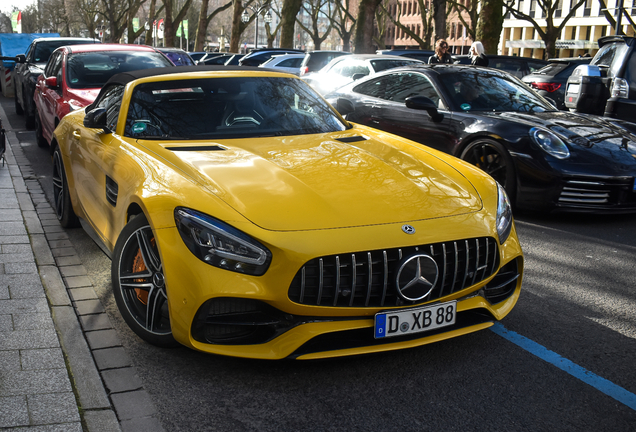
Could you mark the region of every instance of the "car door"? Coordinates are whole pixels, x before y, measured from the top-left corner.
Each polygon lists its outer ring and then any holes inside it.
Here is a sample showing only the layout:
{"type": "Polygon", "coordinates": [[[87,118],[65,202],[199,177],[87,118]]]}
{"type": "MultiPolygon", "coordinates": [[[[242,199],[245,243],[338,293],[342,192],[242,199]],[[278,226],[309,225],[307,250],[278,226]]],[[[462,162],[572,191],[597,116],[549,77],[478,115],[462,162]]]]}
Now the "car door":
{"type": "Polygon", "coordinates": [[[378,128],[449,153],[457,141],[451,130],[451,116],[442,98],[429,78],[422,73],[409,71],[401,71],[385,75],[384,94],[381,98],[375,99],[371,110],[371,125],[378,128]],[[443,114],[443,119],[435,122],[426,111],[406,107],[405,99],[414,96],[421,96],[429,98],[437,105],[439,113],[443,114]]]}
{"type": "MultiPolygon", "coordinates": [[[[83,127],[78,127],[73,133],[74,139],[69,149],[69,155],[75,179],[75,187],[79,201],[84,213],[92,226],[107,244],[113,221],[113,216],[116,206],[117,184],[112,175],[116,165],[119,148],[119,138],[114,132],[108,133],[100,129],[91,129],[83,127]]],[[[125,87],[121,85],[111,85],[108,89],[103,91],[91,109],[102,108],[106,109],[107,115],[107,126],[112,131],[116,130],[119,112],[125,87]]]]}
{"type": "Polygon", "coordinates": [[[56,51],[51,57],[45,69],[44,74],[38,78],[38,83],[36,87],[36,93],[38,98],[37,107],[39,111],[43,135],[49,143],[55,126],[56,111],[57,105],[62,99],[61,83],[62,79],[62,71],[63,51],[56,51]],[[45,79],[50,77],[57,77],[58,85],[54,87],[46,86],[45,79]]]}

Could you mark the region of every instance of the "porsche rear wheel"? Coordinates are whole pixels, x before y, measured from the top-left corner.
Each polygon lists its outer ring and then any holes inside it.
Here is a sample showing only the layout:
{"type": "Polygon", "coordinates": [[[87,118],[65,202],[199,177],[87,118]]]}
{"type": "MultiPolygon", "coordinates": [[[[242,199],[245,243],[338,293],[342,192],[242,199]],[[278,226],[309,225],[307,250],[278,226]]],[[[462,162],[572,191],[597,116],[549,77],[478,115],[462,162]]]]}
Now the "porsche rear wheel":
{"type": "Polygon", "coordinates": [[[116,302],[121,315],[129,326],[140,338],[154,345],[165,347],[173,347],[178,345],[172,336],[169,315],[166,288],[163,267],[154,234],[145,216],[139,215],[130,221],[122,231],[117,241],[113,257],[111,272],[113,289],[116,302]]]}
{"type": "Polygon", "coordinates": [[[56,215],[63,228],[71,228],[79,226],[79,220],[74,212],[71,204],[67,182],[60,148],[57,145],[53,154],[53,182],[54,204],[56,215]]]}
{"type": "Polygon", "coordinates": [[[511,157],[506,149],[499,143],[490,139],[479,139],[469,144],[463,151],[460,158],[476,166],[494,178],[497,182],[503,186],[507,193],[511,202],[514,203],[514,199],[516,194],[516,177],[514,165],[511,157]]]}

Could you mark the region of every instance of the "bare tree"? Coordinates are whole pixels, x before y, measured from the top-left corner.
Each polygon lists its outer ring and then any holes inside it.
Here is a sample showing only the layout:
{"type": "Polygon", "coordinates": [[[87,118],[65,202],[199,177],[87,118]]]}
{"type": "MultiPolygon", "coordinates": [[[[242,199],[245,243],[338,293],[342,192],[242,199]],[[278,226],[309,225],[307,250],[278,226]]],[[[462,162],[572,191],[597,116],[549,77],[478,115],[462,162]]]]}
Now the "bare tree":
{"type": "Polygon", "coordinates": [[[447,36],[447,29],[446,25],[447,15],[447,4],[446,0],[431,0],[432,7],[432,11],[434,23],[434,38],[436,41],[440,39],[445,39],[447,36]]]}
{"type": "Polygon", "coordinates": [[[351,38],[355,31],[356,19],[349,11],[350,9],[350,4],[351,0],[336,1],[336,9],[331,17],[332,21],[332,25],[342,40],[343,42],[343,50],[347,52],[351,50],[351,38]]]}
{"type": "Polygon", "coordinates": [[[300,8],[310,17],[309,23],[311,28],[305,25],[297,16],[296,20],[299,26],[309,35],[313,42],[315,50],[319,50],[323,41],[328,37],[332,27],[332,20],[331,18],[333,13],[332,6],[333,4],[331,0],[305,0],[300,8]],[[326,29],[324,25],[324,22],[328,23],[326,29]]]}
{"type": "Polygon", "coordinates": [[[486,53],[497,53],[500,38],[503,26],[503,5],[505,0],[481,0],[481,8],[476,26],[476,31],[474,40],[478,40],[482,42],[486,53]]]}
{"type": "Polygon", "coordinates": [[[303,0],[284,0],[281,12],[281,29],[280,46],[283,48],[293,48],[294,44],[294,30],[297,16],[300,10],[303,0]]]}
{"type": "Polygon", "coordinates": [[[427,8],[424,0],[417,0],[420,10],[421,23],[423,31],[423,38],[406,25],[401,23],[400,20],[402,13],[399,3],[396,8],[396,16],[394,17],[383,3],[380,7],[381,11],[396,27],[400,29],[418,43],[420,49],[427,50],[431,50],[431,40],[434,28],[433,23],[433,16],[427,8]]]}
{"type": "Polygon", "coordinates": [[[204,47],[208,27],[211,20],[220,13],[230,8],[233,2],[230,0],[222,6],[215,9],[208,16],[208,10],[209,0],[202,0],[201,5],[196,33],[194,51],[202,51],[204,47]]]}
{"type": "MultiPolygon", "coordinates": [[[[458,18],[466,30],[470,39],[476,40],[476,32],[479,16],[479,5],[488,0],[469,0],[465,3],[454,0],[449,0],[448,3],[452,10],[457,11],[458,18]],[[467,15],[468,19],[465,18],[467,15]]],[[[503,11],[503,6],[501,8],[503,11]]]]}
{"type": "Polygon", "coordinates": [[[164,0],[166,16],[164,20],[164,43],[166,47],[171,47],[175,46],[175,35],[178,28],[185,16],[192,3],[192,0],[187,0],[174,17],[173,16],[173,0],[164,0]]]}
{"type": "Polygon", "coordinates": [[[541,11],[541,15],[545,21],[545,29],[537,23],[533,16],[528,15],[516,9],[516,0],[505,0],[504,6],[515,18],[530,22],[539,36],[545,43],[544,59],[555,57],[556,51],[556,41],[569,20],[574,16],[576,12],[587,0],[579,0],[574,4],[572,4],[570,10],[566,16],[562,18],[561,24],[557,26],[554,22],[555,12],[560,6],[560,0],[537,0],[537,4],[541,11]]]}
{"type": "MultiPolygon", "coordinates": [[[[610,9],[608,9],[607,5],[605,0],[600,0],[601,11],[612,28],[616,28],[616,20],[613,16],[610,9]]],[[[627,11],[623,8],[622,12],[625,18],[627,19],[633,30],[636,34],[636,24],[627,11]]]]}
{"type": "Polygon", "coordinates": [[[355,52],[361,54],[374,52],[373,43],[374,24],[376,11],[382,0],[360,0],[358,7],[358,16],[356,22],[355,34],[354,38],[355,52]]]}

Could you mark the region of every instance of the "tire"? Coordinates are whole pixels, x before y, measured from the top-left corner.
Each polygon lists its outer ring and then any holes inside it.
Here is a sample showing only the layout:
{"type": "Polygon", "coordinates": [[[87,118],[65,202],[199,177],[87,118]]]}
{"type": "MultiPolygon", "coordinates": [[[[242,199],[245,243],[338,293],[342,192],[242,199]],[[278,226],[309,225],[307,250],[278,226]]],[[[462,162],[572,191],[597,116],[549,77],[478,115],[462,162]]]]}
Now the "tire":
{"type": "Polygon", "coordinates": [[[15,110],[18,115],[20,115],[24,114],[24,112],[23,108],[20,104],[18,100],[18,98],[17,91],[14,91],[14,98],[15,110]]]}
{"type": "Polygon", "coordinates": [[[516,191],[516,175],[513,161],[507,150],[498,142],[491,139],[483,138],[472,142],[465,148],[461,154],[461,159],[476,166],[494,178],[497,182],[503,186],[507,193],[511,203],[515,203],[516,191]]]}
{"type": "Polygon", "coordinates": [[[39,148],[47,148],[49,145],[43,135],[41,120],[38,112],[36,110],[35,119],[35,128],[36,142],[39,148]]]}
{"type": "Polygon", "coordinates": [[[30,130],[34,129],[35,125],[35,116],[37,113],[33,101],[29,102],[27,101],[25,104],[24,108],[25,116],[25,124],[26,128],[30,130]]]}
{"type": "Polygon", "coordinates": [[[79,220],[73,210],[70,198],[65,171],[60,148],[57,145],[53,154],[53,181],[54,207],[56,215],[62,227],[67,228],[74,228],[80,225],[79,220]]]}
{"type": "Polygon", "coordinates": [[[125,226],[120,235],[116,244],[112,262],[111,273],[114,296],[121,315],[132,330],[142,339],[151,344],[166,348],[178,346],[172,335],[170,323],[165,282],[162,265],[153,231],[144,215],[138,215],[125,226]]]}

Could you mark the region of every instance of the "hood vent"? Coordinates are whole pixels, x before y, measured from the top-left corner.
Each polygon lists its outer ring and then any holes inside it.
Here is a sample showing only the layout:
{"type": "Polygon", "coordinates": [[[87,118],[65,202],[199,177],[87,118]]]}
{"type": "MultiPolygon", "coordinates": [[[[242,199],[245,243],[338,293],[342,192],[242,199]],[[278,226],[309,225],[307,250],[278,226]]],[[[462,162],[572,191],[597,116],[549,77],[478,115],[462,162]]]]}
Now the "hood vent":
{"type": "Polygon", "coordinates": [[[188,146],[170,147],[166,147],[167,150],[176,151],[222,151],[226,149],[217,145],[203,145],[201,146],[188,146]]]}
{"type": "Polygon", "coordinates": [[[355,142],[364,141],[368,139],[367,137],[361,136],[351,136],[353,137],[348,137],[336,138],[336,140],[345,143],[351,143],[355,142]]]}

